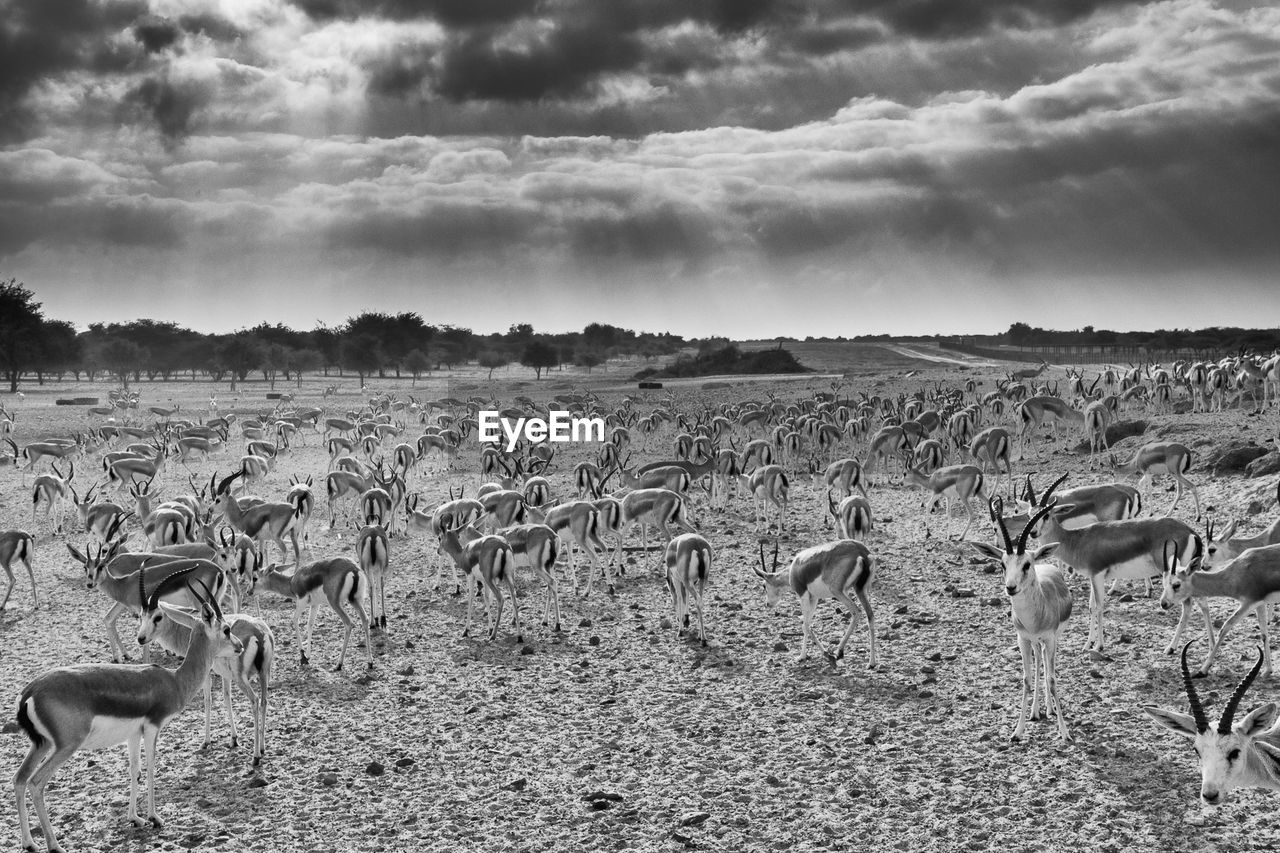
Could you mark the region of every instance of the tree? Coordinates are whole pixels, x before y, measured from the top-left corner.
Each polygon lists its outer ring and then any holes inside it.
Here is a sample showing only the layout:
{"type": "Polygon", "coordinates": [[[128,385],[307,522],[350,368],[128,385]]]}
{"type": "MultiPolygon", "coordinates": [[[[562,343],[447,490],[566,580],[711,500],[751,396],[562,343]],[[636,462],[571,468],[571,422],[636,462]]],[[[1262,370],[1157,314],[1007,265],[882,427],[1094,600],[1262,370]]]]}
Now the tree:
{"type": "Polygon", "coordinates": [[[110,373],[115,374],[125,389],[129,388],[129,376],[136,371],[145,360],[147,356],[143,348],[127,338],[121,337],[115,337],[108,341],[100,351],[100,361],[110,373]]]}
{"type": "Polygon", "coordinates": [[[261,348],[262,356],[260,367],[266,380],[270,382],[270,388],[274,392],[277,373],[284,370],[286,383],[288,379],[290,350],[283,345],[278,343],[271,343],[261,348]]]}
{"type": "Polygon", "coordinates": [[[418,379],[422,373],[429,372],[431,364],[426,354],[420,349],[414,348],[405,355],[404,362],[405,369],[409,371],[413,378],[413,385],[415,386],[418,379]]]}
{"type": "Polygon", "coordinates": [[[0,282],[0,366],[9,382],[11,393],[17,393],[20,375],[30,366],[38,362],[42,353],[41,343],[44,321],[40,303],[34,301],[34,294],[15,278],[6,282],[0,282]]]}
{"type": "Polygon", "coordinates": [[[557,348],[543,341],[532,341],[525,348],[521,357],[520,362],[523,366],[535,369],[536,379],[540,380],[542,371],[555,366],[559,363],[559,354],[557,348]]]}
{"type": "Polygon", "coordinates": [[[324,358],[319,350],[310,348],[292,350],[289,354],[288,362],[296,377],[297,385],[301,387],[304,372],[313,372],[320,369],[324,363],[324,358]]]}
{"type": "Polygon", "coordinates": [[[344,367],[357,372],[363,388],[365,377],[379,371],[385,363],[378,338],[368,333],[353,335],[344,336],[341,347],[341,362],[344,367]]]}
{"type": "Polygon", "coordinates": [[[479,353],[478,360],[478,364],[483,368],[488,368],[488,380],[492,381],[492,375],[494,370],[505,366],[510,363],[510,359],[505,353],[495,350],[484,350],[479,353]]]}
{"type": "Polygon", "coordinates": [[[216,351],[216,360],[231,374],[231,391],[235,390],[237,380],[244,381],[250,372],[263,362],[262,347],[256,338],[245,332],[239,332],[227,338],[216,351]]]}
{"type": "Polygon", "coordinates": [[[581,350],[576,353],[574,363],[580,366],[586,367],[589,374],[594,367],[604,364],[604,359],[599,352],[592,350],[581,350]]]}
{"type": "Polygon", "coordinates": [[[1007,336],[1010,343],[1016,346],[1021,346],[1026,344],[1031,341],[1034,331],[1028,324],[1020,322],[1016,322],[1010,325],[1007,336]]]}

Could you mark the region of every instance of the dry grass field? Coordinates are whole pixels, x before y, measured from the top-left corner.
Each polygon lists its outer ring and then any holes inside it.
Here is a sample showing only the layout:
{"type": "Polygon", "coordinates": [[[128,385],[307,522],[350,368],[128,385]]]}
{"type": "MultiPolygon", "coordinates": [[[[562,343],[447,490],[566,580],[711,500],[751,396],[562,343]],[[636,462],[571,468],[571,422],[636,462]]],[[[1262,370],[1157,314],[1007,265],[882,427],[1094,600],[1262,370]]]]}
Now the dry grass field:
{"type": "MultiPolygon", "coordinates": [[[[1031,725],[1026,742],[1010,743],[1020,679],[1019,657],[1000,575],[989,572],[970,546],[944,539],[944,518],[922,514],[920,493],[892,482],[870,489],[877,527],[868,544],[879,565],[875,604],[881,663],[866,669],[866,626],[855,627],[848,654],[837,666],[818,653],[799,664],[799,608],[793,599],[770,611],[752,569],[758,559],[751,502],[740,494],[722,514],[695,488],[691,515],[715,549],[707,611],[708,647],[676,634],[657,553],[628,553],[616,594],[574,598],[565,585],[563,631],[539,624],[543,591],[521,570],[525,644],[516,644],[507,619],[495,641],[461,636],[466,602],[433,587],[436,541],[399,535],[392,539],[388,630],[374,636],[374,668],[364,670],[365,648],[355,648],[344,671],[332,672],[342,636],[333,614],[321,613],[310,667],[300,667],[290,602],[261,591],[248,605],[274,627],[278,651],[265,762],[251,767],[248,706],[236,693],[242,745],[232,750],[219,703],[214,710],[214,743],[204,750],[198,699],[162,735],[157,780],[162,830],[135,830],[126,819],[126,749],[74,755],[49,786],[52,821],[68,850],[492,851],[775,850],[1244,851],[1280,847],[1275,792],[1236,791],[1225,806],[1205,811],[1198,804],[1199,777],[1190,745],[1151,723],[1138,709],[1148,703],[1186,710],[1177,664],[1163,653],[1176,619],[1134,585],[1109,600],[1106,656],[1086,653],[1087,586],[1073,578],[1074,610],[1059,647],[1059,686],[1074,741],[1059,742],[1049,721],[1031,725]]],[[[9,779],[28,747],[11,714],[22,686],[47,667],[111,659],[101,619],[109,607],[66,550],[87,540],[73,522],[64,535],[31,518],[30,493],[15,470],[0,473],[0,528],[23,527],[36,534],[40,608],[33,611],[25,571],[0,621],[0,777],[9,779]]],[[[844,392],[895,394],[976,377],[988,392],[1003,368],[950,364],[878,346],[808,344],[793,350],[822,373],[802,378],[691,380],[669,385],[685,408],[774,394],[788,401],[830,389],[829,373],[850,373],[844,392]]],[[[665,392],[635,392],[636,362],[587,373],[554,371],[539,382],[521,367],[497,371],[492,382],[474,368],[419,380],[376,379],[361,393],[354,378],[307,377],[293,402],[339,413],[362,406],[373,390],[423,398],[491,393],[505,404],[519,393],[543,400],[569,389],[594,391],[612,405],[629,393],[646,414],[665,392]],[[338,397],[321,398],[326,383],[340,386],[338,397]]],[[[1274,478],[1213,477],[1198,462],[1191,474],[1210,515],[1253,533],[1276,517],[1274,478]]],[[[1273,436],[1277,415],[1221,414],[1153,416],[1147,438],[1188,443],[1200,457],[1227,440],[1273,436]]],[[[34,386],[16,403],[18,444],[91,426],[83,407],[55,407],[53,397],[106,396],[105,384],[34,386]]],[[[221,414],[266,411],[265,384],[141,383],[142,406],[179,404],[183,416],[204,417],[214,390],[221,414]]],[[[796,475],[781,559],[832,537],[823,491],[796,475]]],[[[1214,715],[1251,662],[1257,629],[1252,619],[1242,624],[1201,689],[1214,715]]],[[[480,482],[474,435],[450,475],[412,476],[409,485],[429,507],[480,482]]],[[[323,475],[328,460],[318,436],[309,433],[256,491],[280,499],[292,475],[323,475]]],[[[1067,472],[1073,485],[1110,479],[1045,443],[1041,462],[1014,461],[1042,485],[1067,472]]],[[[329,531],[322,489],[311,525],[310,556],[352,555],[353,530],[347,517],[329,531]]],[[[594,456],[595,446],[561,447],[548,476],[563,497],[573,463],[594,456]]],[[[224,453],[190,469],[197,483],[231,470],[242,451],[238,439],[224,453]]],[[[826,601],[819,607],[819,637],[834,643],[848,616],[826,601]]],[[[162,483],[166,497],[187,489],[187,471],[172,461],[162,483]]],[[[0,839],[17,846],[13,802],[0,811],[0,839]]],[[[1245,707],[1280,698],[1273,680],[1259,680],[1245,707]]],[[[669,427],[641,460],[670,457],[669,427]]],[[[1147,507],[1160,514],[1172,499],[1159,483],[1147,507]]],[[[78,464],[76,482],[87,484],[99,470],[96,459],[78,464]]],[[[1189,495],[1177,514],[1189,522],[1194,514],[1189,495]]],[[[1215,616],[1229,615],[1232,602],[1214,601],[1215,616]]],[[[1123,456],[1144,439],[1134,438],[1115,448],[1123,456]]],[[[120,634],[131,638],[135,620],[124,618],[120,634]]]]}

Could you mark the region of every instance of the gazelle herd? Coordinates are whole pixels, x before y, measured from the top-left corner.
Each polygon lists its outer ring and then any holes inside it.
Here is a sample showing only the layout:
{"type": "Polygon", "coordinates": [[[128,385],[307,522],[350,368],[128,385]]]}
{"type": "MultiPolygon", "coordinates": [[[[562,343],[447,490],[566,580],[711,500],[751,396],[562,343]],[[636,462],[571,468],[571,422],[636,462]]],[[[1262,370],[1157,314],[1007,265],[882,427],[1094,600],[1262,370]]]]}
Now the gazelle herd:
{"type": "Polygon", "coordinates": [[[182,409],[150,409],[160,420],[149,426],[100,425],[66,438],[38,436],[21,445],[21,423],[8,417],[9,463],[32,475],[32,529],[0,531],[0,562],[8,581],[0,611],[10,604],[21,563],[32,585],[32,608],[57,607],[56,595],[39,596],[35,551],[66,551],[83,569],[86,586],[107,596],[104,623],[113,663],[57,667],[33,678],[18,700],[18,722],[32,746],[14,781],[22,845],[33,849],[26,795],[30,793],[49,849],[58,849],[44,803],[45,784],[75,751],[130,744],[130,820],[142,823],[135,804],[141,742],[148,744],[148,820],[158,825],[154,804],[155,739],[201,686],[206,693],[206,741],[211,713],[211,673],[221,677],[234,744],[230,681],[236,681],[253,709],[255,766],[270,754],[266,736],[277,641],[269,622],[241,610],[266,592],[292,600],[298,665],[309,666],[318,614],[328,608],[345,631],[335,666],[345,666],[354,634],[369,669],[375,668],[374,636],[388,633],[386,582],[415,583],[401,543],[427,540],[435,589],[466,599],[464,636],[470,636],[478,597],[485,613],[487,642],[499,639],[507,612],[516,643],[542,633],[520,601],[527,578],[545,588],[540,630],[559,633],[564,613],[601,578],[609,596],[627,596],[627,551],[655,552],[671,601],[675,634],[705,646],[716,634],[705,601],[718,576],[754,572],[770,607],[795,596],[802,612],[800,658],[817,646],[832,664],[842,659],[862,616],[866,623],[866,666],[880,669],[873,598],[898,568],[876,553],[895,533],[876,507],[920,489],[926,517],[945,502],[947,548],[958,549],[974,529],[988,531],[968,546],[1000,565],[1024,672],[1013,740],[1025,738],[1029,722],[1052,714],[1059,738],[1071,738],[1059,658],[1082,650],[1102,654],[1109,581],[1159,581],[1161,607],[1182,606],[1167,652],[1180,651],[1193,716],[1147,707],[1156,721],[1196,741],[1206,803],[1221,802],[1233,786],[1280,787],[1280,731],[1272,702],[1234,721],[1246,690],[1272,667],[1266,629],[1280,592],[1280,520],[1253,537],[1238,536],[1235,520],[1218,533],[1172,517],[1185,489],[1192,492],[1198,524],[1202,509],[1189,447],[1175,442],[1142,443],[1124,462],[1111,453],[1105,430],[1136,405],[1160,412],[1185,395],[1196,412],[1222,411],[1233,385],[1265,408],[1274,398],[1276,364],[1240,357],[1240,364],[1155,366],[1092,381],[1071,372],[1065,398],[1044,379],[1048,365],[1010,375],[984,394],[976,382],[936,383],[895,397],[843,392],[843,383],[787,401],[774,397],[728,402],[627,398],[610,404],[590,393],[500,401],[483,397],[421,401],[383,393],[350,412],[295,408],[248,414],[210,411],[207,423],[178,419],[182,409]],[[1260,628],[1260,655],[1211,732],[1191,679],[1183,638],[1196,605],[1211,639],[1200,677],[1220,658],[1226,635],[1252,612],[1260,628]],[[608,440],[569,451],[550,444],[482,445],[474,438],[478,412],[495,409],[524,417],[563,411],[605,419],[608,440]],[[1037,495],[1030,467],[1043,456],[1044,430],[1089,441],[1090,461],[1113,474],[1111,482],[1050,485],[1037,495]],[[186,655],[178,671],[129,665],[115,622],[126,612],[143,614],[137,640],[145,657],[152,642],[186,655]],[[750,514],[756,533],[748,566],[729,564],[724,519],[750,514]],[[850,619],[830,650],[814,630],[818,604],[826,598],[841,603],[850,619]],[[1085,644],[1071,636],[1072,574],[1087,580],[1089,631],[1085,644]],[[796,515],[814,500],[831,540],[796,544],[796,515]],[[1145,515],[1152,478],[1170,477],[1178,494],[1163,516],[1145,515]],[[1239,608],[1215,634],[1205,600],[1234,598],[1239,608]],[[282,484],[276,462],[317,458],[317,469],[282,484]],[[327,500],[328,524],[316,531],[309,523],[319,493],[327,500]],[[962,507],[967,521],[952,545],[952,515],[962,507]],[[1219,387],[1205,377],[1213,368],[1235,378],[1219,387]],[[245,442],[245,455],[231,450],[236,429],[245,442]],[[469,483],[463,464],[482,475],[469,483]]]}

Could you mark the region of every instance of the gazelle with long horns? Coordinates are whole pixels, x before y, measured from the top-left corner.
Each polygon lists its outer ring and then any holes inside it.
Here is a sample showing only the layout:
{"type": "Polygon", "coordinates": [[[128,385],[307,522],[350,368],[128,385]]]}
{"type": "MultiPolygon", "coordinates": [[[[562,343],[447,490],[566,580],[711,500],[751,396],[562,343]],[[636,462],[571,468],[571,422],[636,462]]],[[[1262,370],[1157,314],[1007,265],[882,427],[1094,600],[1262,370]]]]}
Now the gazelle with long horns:
{"type": "Polygon", "coordinates": [[[1029,554],[1027,550],[1028,533],[1052,507],[1043,507],[1022,531],[1015,546],[1000,514],[993,504],[992,513],[997,519],[1004,545],[1003,549],[984,542],[971,543],[979,552],[1003,564],[1005,589],[1011,604],[1011,616],[1018,639],[1023,675],[1019,717],[1010,740],[1019,741],[1025,734],[1028,715],[1028,698],[1031,697],[1030,718],[1040,719],[1040,687],[1043,683],[1044,713],[1055,712],[1059,738],[1070,740],[1057,691],[1056,655],[1059,632],[1072,612],[1072,597],[1061,570],[1049,564],[1036,562],[1058,548],[1058,544],[1053,542],[1042,545],[1029,554]]]}
{"type": "Polygon", "coordinates": [[[1198,696],[1187,663],[1188,643],[1182,650],[1181,665],[1184,687],[1189,701],[1191,716],[1151,706],[1143,706],[1142,710],[1158,723],[1179,735],[1193,741],[1201,772],[1201,800],[1208,805],[1218,805],[1226,801],[1228,793],[1235,788],[1254,787],[1280,790],[1280,716],[1275,702],[1268,702],[1250,712],[1237,724],[1234,719],[1245,694],[1256,678],[1263,664],[1263,651],[1259,649],[1256,663],[1228,699],[1216,724],[1211,724],[1198,696]]]}
{"type": "Polygon", "coordinates": [[[14,779],[21,846],[34,852],[26,796],[30,792],[49,851],[61,851],[48,816],[44,796],[47,782],[64,762],[79,750],[96,750],[127,742],[129,747],[129,784],[128,817],[136,827],[146,825],[137,808],[141,745],[145,741],[147,757],[147,820],[157,828],[162,825],[155,807],[155,774],[158,737],[206,681],[213,661],[220,656],[239,653],[242,647],[225,620],[218,605],[210,594],[199,595],[199,611],[161,604],[169,618],[191,629],[191,638],[183,662],[175,672],[152,665],[83,664],[54,668],[36,677],[23,690],[18,701],[17,722],[32,744],[14,779]]]}

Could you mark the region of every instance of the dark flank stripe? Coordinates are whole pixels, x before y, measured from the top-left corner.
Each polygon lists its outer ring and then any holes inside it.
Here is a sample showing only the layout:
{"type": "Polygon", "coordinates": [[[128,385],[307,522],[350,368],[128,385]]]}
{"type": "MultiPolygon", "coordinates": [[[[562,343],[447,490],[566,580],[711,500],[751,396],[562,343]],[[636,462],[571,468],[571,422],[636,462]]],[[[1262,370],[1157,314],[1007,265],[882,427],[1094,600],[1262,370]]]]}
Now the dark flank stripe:
{"type": "Polygon", "coordinates": [[[360,586],[359,581],[359,573],[352,571],[347,574],[351,579],[351,587],[348,596],[348,601],[354,604],[358,602],[360,586]]]}
{"type": "Polygon", "coordinates": [[[264,665],[265,657],[265,642],[260,640],[257,643],[257,648],[253,663],[254,670],[261,672],[264,665]]]}
{"type": "Polygon", "coordinates": [[[857,568],[855,582],[855,589],[860,591],[865,589],[872,575],[870,560],[864,557],[859,557],[857,561],[857,568]]]}
{"type": "Polygon", "coordinates": [[[323,585],[323,575],[318,572],[310,572],[305,574],[302,578],[297,579],[297,588],[298,596],[302,597],[310,593],[323,585]]]}
{"type": "Polygon", "coordinates": [[[19,703],[17,711],[17,721],[19,725],[32,742],[34,746],[39,747],[43,744],[45,740],[36,728],[27,711],[26,704],[29,695],[27,691],[24,691],[19,703]]]}

